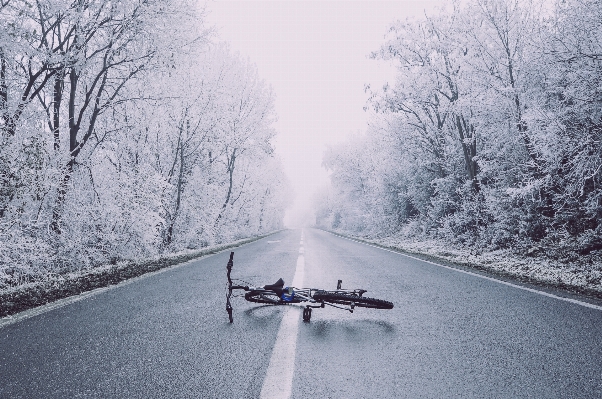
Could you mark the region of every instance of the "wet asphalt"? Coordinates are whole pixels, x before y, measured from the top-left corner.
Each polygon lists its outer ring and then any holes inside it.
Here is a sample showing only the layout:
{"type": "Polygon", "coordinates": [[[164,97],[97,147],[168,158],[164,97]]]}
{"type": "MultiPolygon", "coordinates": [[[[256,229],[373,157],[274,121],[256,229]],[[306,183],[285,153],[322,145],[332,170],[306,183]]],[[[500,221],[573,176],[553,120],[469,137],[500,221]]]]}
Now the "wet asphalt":
{"type": "MultiPolygon", "coordinates": [[[[357,309],[353,314],[337,309],[314,309],[310,323],[299,323],[292,398],[602,398],[602,311],[573,304],[440,267],[344,239],[319,230],[305,229],[305,286],[333,289],[341,278],[344,288],[367,288],[366,295],[395,302],[393,310],[357,309]]],[[[229,254],[229,250],[101,293],[0,329],[0,398],[258,398],[283,314],[282,307],[259,306],[234,297],[234,324],[229,324],[225,308],[225,267],[229,254]]],[[[299,253],[300,230],[287,230],[235,249],[233,276],[257,285],[275,282],[279,277],[291,282],[299,253]]]]}

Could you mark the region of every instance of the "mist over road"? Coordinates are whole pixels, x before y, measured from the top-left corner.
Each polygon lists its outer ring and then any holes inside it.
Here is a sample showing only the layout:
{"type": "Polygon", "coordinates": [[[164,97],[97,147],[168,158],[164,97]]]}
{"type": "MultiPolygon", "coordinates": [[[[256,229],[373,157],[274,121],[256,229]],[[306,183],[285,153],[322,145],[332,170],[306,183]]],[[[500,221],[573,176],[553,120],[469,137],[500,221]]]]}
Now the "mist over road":
{"type": "MultiPolygon", "coordinates": [[[[257,285],[273,283],[280,277],[291,283],[303,247],[304,264],[303,283],[306,287],[333,289],[341,278],[344,288],[367,288],[369,296],[395,302],[393,310],[358,309],[353,313],[331,308],[313,310],[311,323],[299,322],[293,361],[292,398],[349,398],[534,397],[557,398],[589,398],[602,396],[602,336],[602,312],[437,266],[341,238],[319,230],[305,229],[303,242],[300,246],[301,230],[288,230],[235,249],[233,276],[257,285]]],[[[284,313],[297,311],[301,320],[301,308],[261,306],[234,297],[234,324],[228,323],[224,295],[226,251],[101,293],[0,329],[0,398],[126,397],[140,398],[259,398],[284,313]]]]}

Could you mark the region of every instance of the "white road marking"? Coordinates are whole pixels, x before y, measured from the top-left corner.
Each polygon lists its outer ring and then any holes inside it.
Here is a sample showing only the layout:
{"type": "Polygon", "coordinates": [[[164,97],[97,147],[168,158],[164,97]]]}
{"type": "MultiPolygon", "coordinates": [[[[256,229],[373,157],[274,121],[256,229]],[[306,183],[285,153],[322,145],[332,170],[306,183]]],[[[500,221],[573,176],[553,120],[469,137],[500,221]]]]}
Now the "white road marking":
{"type": "MultiPolygon", "coordinates": [[[[284,310],[285,312],[278,333],[260,395],[260,399],[287,399],[291,397],[295,361],[296,347],[300,314],[297,307],[289,306],[285,306],[284,310]]],[[[291,286],[299,288],[303,285],[305,265],[303,251],[303,247],[301,247],[299,256],[297,260],[296,269],[291,286]]]]}
{"type": "Polygon", "coordinates": [[[282,240],[275,240],[271,241],[267,241],[268,244],[277,243],[281,241],[282,240]]]}
{"type": "Polygon", "coordinates": [[[413,259],[433,265],[484,279],[509,286],[544,296],[590,308],[598,310],[602,310],[602,306],[600,306],[570,298],[563,297],[552,294],[527,287],[522,286],[476,273],[436,263],[396,251],[367,243],[350,238],[336,235],[329,232],[329,233],[341,238],[372,247],[380,249],[384,251],[390,252],[413,259]]]}

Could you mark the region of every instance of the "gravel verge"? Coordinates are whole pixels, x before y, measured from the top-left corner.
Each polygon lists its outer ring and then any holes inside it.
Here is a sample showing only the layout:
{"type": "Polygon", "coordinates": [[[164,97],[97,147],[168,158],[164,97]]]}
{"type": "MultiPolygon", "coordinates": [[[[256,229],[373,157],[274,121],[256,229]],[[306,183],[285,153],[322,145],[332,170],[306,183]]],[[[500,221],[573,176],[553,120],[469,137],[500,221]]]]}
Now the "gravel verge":
{"type": "Polygon", "coordinates": [[[106,265],[76,273],[49,276],[48,280],[28,284],[3,290],[0,290],[0,317],[5,317],[64,298],[79,294],[99,288],[117,284],[126,280],[207,255],[216,253],[262,239],[277,232],[248,238],[229,243],[212,246],[197,250],[191,250],[157,257],[140,261],[131,261],[119,262],[114,265],[106,265]]]}
{"type": "Polygon", "coordinates": [[[465,270],[475,271],[493,275],[505,281],[514,282],[537,286],[544,289],[549,288],[597,300],[602,300],[602,254],[595,254],[585,257],[580,257],[578,261],[566,261],[551,259],[541,255],[520,256],[509,250],[485,251],[473,251],[455,248],[446,243],[434,240],[427,240],[419,241],[397,237],[369,237],[359,236],[343,232],[326,230],[333,234],[410,255],[421,259],[433,261],[465,270]]]}

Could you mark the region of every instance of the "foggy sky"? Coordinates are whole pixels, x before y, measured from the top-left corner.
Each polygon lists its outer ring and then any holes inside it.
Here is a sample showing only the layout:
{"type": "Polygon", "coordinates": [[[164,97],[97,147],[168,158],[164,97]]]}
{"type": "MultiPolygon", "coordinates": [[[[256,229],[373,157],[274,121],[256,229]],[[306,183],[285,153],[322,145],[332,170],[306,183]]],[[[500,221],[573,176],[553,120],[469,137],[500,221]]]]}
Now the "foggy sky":
{"type": "Polygon", "coordinates": [[[369,113],[362,111],[368,97],[363,88],[368,83],[375,89],[394,77],[394,68],[386,63],[368,59],[370,52],[379,49],[389,23],[407,16],[423,14],[425,8],[432,9],[438,1],[241,1],[213,0],[207,3],[209,24],[217,27],[218,39],[229,42],[233,50],[238,51],[258,66],[259,73],[272,87],[276,96],[276,110],[279,120],[275,126],[279,134],[275,142],[276,150],[283,162],[284,168],[296,195],[296,200],[285,221],[289,226],[307,218],[311,196],[321,186],[328,184],[327,172],[321,166],[323,152],[328,144],[339,142],[350,134],[364,132],[369,113]]]}

